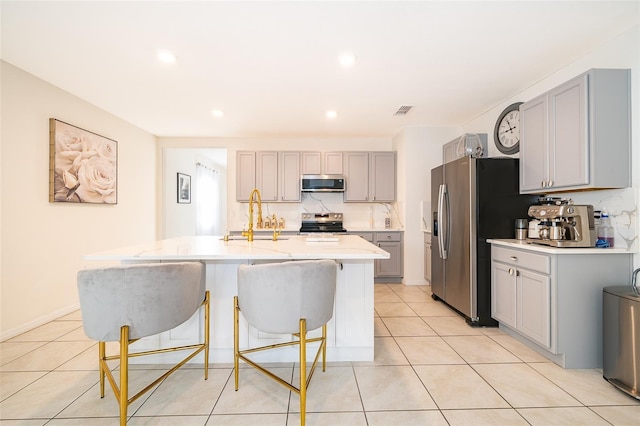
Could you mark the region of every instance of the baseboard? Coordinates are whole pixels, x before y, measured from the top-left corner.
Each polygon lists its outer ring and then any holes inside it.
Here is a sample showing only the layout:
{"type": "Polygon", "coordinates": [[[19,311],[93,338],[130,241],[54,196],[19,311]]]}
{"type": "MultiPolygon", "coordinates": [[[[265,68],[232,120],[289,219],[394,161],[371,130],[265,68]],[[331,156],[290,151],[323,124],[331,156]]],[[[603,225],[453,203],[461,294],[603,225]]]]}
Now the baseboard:
{"type": "Polygon", "coordinates": [[[21,334],[32,330],[42,325],[62,317],[80,309],[79,303],[60,309],[48,314],[28,322],[12,329],[4,331],[0,334],[0,342],[3,342],[21,334]]]}
{"type": "Polygon", "coordinates": [[[403,279],[402,282],[405,285],[430,285],[429,281],[422,279],[413,279],[409,280],[407,279],[403,279]]]}

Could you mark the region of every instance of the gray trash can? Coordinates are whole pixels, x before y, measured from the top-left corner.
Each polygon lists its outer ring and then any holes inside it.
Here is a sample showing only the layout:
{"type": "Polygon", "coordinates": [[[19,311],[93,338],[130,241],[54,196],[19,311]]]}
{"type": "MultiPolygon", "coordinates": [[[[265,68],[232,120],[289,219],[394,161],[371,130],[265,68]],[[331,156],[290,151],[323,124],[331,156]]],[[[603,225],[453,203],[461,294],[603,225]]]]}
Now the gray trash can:
{"type": "Polygon", "coordinates": [[[631,286],[616,286],[603,288],[603,377],[620,390],[635,398],[640,400],[640,295],[636,294],[631,286]]]}

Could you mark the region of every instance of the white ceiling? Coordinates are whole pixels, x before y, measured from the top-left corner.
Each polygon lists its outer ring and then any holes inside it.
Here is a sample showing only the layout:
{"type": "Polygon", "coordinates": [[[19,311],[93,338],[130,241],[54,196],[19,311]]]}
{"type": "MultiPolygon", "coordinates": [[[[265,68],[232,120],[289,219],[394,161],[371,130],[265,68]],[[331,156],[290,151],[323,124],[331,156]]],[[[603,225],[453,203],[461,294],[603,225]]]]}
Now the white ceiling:
{"type": "Polygon", "coordinates": [[[163,136],[312,137],[391,137],[407,125],[451,126],[464,124],[638,23],[640,0],[614,1],[466,1],[290,2],[198,1],[33,2],[1,0],[1,52],[2,59],[156,135],[163,136]],[[359,57],[355,68],[341,69],[336,57],[348,49],[359,57]],[[156,61],[157,48],[171,49],[179,59],[172,67],[156,61]],[[415,106],[405,117],[392,115],[402,105],[415,106]],[[328,109],[336,110],[339,116],[331,122],[324,117],[328,109]],[[213,108],[225,111],[222,120],[212,117],[213,108]]]}

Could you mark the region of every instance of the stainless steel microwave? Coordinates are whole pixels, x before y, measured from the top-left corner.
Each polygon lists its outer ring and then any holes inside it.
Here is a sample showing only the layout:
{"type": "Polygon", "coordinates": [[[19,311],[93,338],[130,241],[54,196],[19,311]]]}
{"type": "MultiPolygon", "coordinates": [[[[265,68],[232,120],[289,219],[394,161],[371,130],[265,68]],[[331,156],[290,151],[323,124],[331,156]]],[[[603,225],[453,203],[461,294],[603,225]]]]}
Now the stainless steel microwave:
{"type": "Polygon", "coordinates": [[[345,192],[345,180],[343,175],[301,175],[301,192],[345,192]]]}

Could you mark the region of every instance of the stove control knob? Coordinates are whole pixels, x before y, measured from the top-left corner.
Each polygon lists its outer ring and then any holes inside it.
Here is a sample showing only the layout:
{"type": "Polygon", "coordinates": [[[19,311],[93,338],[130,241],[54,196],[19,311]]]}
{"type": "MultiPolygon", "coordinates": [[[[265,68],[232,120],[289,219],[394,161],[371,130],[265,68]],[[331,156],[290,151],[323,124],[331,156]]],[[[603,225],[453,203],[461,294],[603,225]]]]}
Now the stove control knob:
{"type": "Polygon", "coordinates": [[[545,216],[547,213],[547,211],[543,209],[544,210],[540,210],[539,213],[540,216],[545,216]]]}
{"type": "Polygon", "coordinates": [[[572,207],[568,207],[567,210],[567,214],[573,214],[574,212],[574,208],[572,207]]]}

